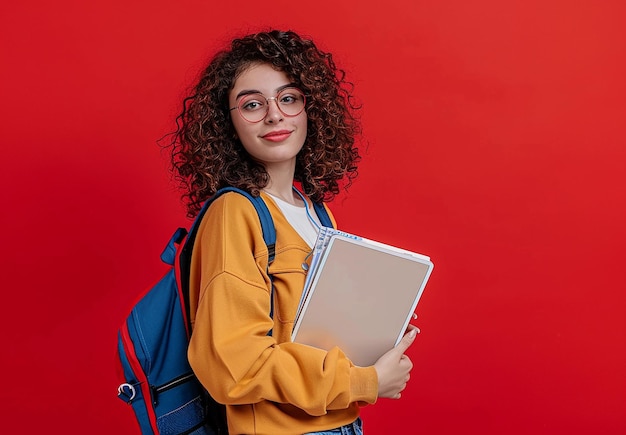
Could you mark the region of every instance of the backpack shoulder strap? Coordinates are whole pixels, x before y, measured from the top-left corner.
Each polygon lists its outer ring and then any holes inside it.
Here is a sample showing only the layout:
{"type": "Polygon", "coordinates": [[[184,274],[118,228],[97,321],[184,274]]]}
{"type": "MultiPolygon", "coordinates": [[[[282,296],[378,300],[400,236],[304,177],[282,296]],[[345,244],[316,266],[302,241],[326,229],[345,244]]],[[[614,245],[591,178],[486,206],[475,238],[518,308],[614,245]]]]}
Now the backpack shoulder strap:
{"type": "MultiPolygon", "coordinates": [[[[195,241],[199,226],[210,205],[218,198],[222,195],[228,192],[236,192],[248,198],[257,212],[262,228],[263,238],[268,250],[268,274],[272,282],[272,277],[269,273],[269,265],[273,262],[275,255],[276,233],[272,217],[265,203],[261,197],[255,197],[243,190],[233,187],[226,187],[219,190],[210,198],[205,202],[202,208],[194,220],[183,246],[178,257],[178,277],[180,288],[181,297],[184,304],[184,311],[186,318],[188,333],[191,333],[190,316],[190,306],[189,281],[191,258],[195,241]]],[[[273,319],[274,303],[274,289],[272,284],[270,295],[271,304],[270,315],[273,319]]],[[[269,330],[268,335],[272,335],[272,330],[269,330]]]]}
{"type": "Polygon", "coordinates": [[[210,198],[205,202],[202,208],[196,217],[189,231],[189,234],[185,243],[185,254],[190,257],[196,235],[201,221],[212,202],[227,192],[236,192],[248,198],[255,208],[259,217],[262,229],[263,237],[269,253],[269,264],[275,259],[275,252],[276,234],[275,229],[271,215],[265,203],[261,197],[255,197],[243,190],[233,187],[226,187],[219,190],[210,198]]]}
{"type": "MultiPolygon", "coordinates": [[[[319,219],[322,226],[327,227],[333,228],[333,223],[323,202],[315,202],[311,200],[314,209],[319,219]]],[[[294,185],[293,190],[301,199],[306,205],[307,200],[304,194],[298,190],[294,185]]],[[[309,214],[307,209],[307,215],[309,214]]],[[[310,220],[312,218],[309,216],[310,220]]]]}
{"type": "Polygon", "coordinates": [[[328,227],[333,228],[333,224],[327,211],[326,208],[323,203],[321,203],[313,202],[313,206],[316,213],[322,225],[328,227]]]}

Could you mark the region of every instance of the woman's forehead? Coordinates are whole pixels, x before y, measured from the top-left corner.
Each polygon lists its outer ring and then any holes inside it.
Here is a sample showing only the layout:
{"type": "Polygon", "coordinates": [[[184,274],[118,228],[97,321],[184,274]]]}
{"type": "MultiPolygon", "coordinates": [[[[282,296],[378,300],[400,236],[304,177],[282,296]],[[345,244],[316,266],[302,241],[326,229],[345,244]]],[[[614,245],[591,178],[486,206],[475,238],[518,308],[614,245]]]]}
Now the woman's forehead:
{"type": "Polygon", "coordinates": [[[285,85],[293,82],[286,73],[273,67],[272,65],[265,63],[254,63],[243,69],[235,81],[231,93],[236,94],[244,90],[255,90],[264,93],[272,94],[285,85]]]}

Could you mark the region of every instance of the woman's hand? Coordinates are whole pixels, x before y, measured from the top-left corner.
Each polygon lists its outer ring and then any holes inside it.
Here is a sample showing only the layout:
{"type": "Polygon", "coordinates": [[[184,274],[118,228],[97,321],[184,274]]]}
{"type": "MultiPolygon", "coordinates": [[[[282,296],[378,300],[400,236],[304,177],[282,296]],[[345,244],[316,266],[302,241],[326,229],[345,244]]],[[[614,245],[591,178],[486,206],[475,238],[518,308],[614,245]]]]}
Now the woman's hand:
{"type": "Polygon", "coordinates": [[[390,350],[378,359],[374,365],[378,375],[378,397],[386,398],[399,399],[401,394],[410,378],[410,372],[413,366],[408,356],[404,354],[413,342],[417,334],[421,331],[413,325],[409,325],[407,332],[395,348],[390,350]]]}

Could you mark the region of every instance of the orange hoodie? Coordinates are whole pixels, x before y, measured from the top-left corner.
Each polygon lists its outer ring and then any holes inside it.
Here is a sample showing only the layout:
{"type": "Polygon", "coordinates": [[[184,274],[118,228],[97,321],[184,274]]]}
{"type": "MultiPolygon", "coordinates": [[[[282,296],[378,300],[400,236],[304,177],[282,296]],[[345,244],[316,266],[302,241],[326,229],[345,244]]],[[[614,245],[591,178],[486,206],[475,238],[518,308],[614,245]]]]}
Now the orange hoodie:
{"type": "Polygon", "coordinates": [[[355,367],[338,347],[327,351],[291,342],[291,334],[305,278],[302,266],[310,249],[288,222],[271,198],[262,194],[273,218],[277,235],[275,259],[269,269],[274,285],[274,320],[270,316],[270,280],[267,272],[268,252],[263,239],[258,215],[249,200],[236,193],[226,193],[213,203],[200,224],[192,257],[190,284],[193,331],[189,349],[189,361],[198,378],[216,400],[226,405],[230,434],[295,434],[332,429],[354,421],[359,415],[359,407],[377,400],[377,376],[374,367],[355,367]]]}

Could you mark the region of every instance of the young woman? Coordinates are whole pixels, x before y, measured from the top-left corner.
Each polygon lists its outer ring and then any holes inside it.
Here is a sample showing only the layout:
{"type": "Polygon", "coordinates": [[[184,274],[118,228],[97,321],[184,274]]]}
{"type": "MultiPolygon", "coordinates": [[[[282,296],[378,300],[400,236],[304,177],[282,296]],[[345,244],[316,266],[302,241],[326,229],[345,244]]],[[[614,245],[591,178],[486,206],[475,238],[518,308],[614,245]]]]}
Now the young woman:
{"type": "Polygon", "coordinates": [[[184,187],[190,217],[197,213],[202,203],[222,187],[235,186],[262,198],[271,212],[277,235],[275,260],[268,266],[268,251],[264,242],[257,213],[248,199],[236,193],[223,194],[210,206],[199,227],[192,258],[190,285],[193,332],[188,355],[194,372],[215,400],[226,405],[230,434],[279,434],[332,433],[361,434],[360,407],[375,402],[378,397],[399,398],[409,379],[412,364],[404,353],[418,332],[412,326],[399,345],[369,367],[357,367],[337,348],[326,351],[291,342],[290,338],[306,274],[304,267],[320,224],[310,201],[329,201],[339,192],[341,185],[355,178],[359,154],[354,142],[360,127],[353,115],[348,84],[328,53],[319,50],[314,43],[292,32],[272,31],[249,35],[233,41],[229,49],[216,54],[202,74],[194,92],[185,102],[171,148],[174,172],[184,187]],[[274,285],[274,310],[271,318],[270,288],[274,285]]]}

